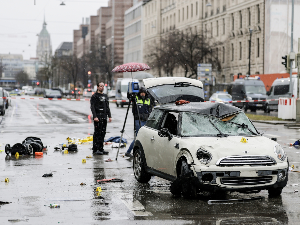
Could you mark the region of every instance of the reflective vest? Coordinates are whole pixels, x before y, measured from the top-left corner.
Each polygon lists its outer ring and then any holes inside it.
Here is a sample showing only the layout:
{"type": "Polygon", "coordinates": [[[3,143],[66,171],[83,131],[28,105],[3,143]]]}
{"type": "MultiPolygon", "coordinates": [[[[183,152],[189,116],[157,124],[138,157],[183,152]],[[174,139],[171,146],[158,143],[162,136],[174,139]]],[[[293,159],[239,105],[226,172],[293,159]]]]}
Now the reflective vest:
{"type": "MultiPolygon", "coordinates": [[[[140,118],[142,121],[146,121],[148,118],[151,112],[150,98],[145,98],[145,100],[141,99],[137,96],[136,97],[136,102],[138,110],[139,110],[140,118]]],[[[138,120],[138,114],[136,108],[134,106],[135,114],[134,116],[135,120],[138,120]]]]}

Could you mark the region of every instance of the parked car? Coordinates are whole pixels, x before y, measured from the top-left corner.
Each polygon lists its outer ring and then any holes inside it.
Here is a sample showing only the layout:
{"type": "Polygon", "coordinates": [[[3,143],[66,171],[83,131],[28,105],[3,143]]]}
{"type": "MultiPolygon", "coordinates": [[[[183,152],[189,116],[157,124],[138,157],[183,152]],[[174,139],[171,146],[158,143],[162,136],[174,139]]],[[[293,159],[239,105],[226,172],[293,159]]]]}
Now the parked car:
{"type": "Polygon", "coordinates": [[[262,110],[266,111],[267,107],[267,102],[265,101],[267,98],[265,86],[263,82],[259,78],[254,78],[248,77],[250,78],[241,79],[237,79],[233,82],[232,89],[232,99],[233,101],[242,100],[264,100],[260,102],[243,102],[233,103],[233,105],[242,108],[246,111],[249,109],[254,112],[258,109],[262,109],[262,110]]]}
{"type": "Polygon", "coordinates": [[[10,105],[11,107],[11,99],[10,95],[8,91],[4,90],[4,97],[6,97],[5,101],[6,99],[6,108],[7,110],[10,105]]]}
{"type": "Polygon", "coordinates": [[[88,88],[89,89],[84,89],[83,92],[83,97],[88,97],[89,98],[95,93],[92,89],[88,88]]]}
{"type": "Polygon", "coordinates": [[[110,98],[114,98],[116,95],[116,90],[109,90],[108,93],[108,97],[110,98]]]}
{"type": "Polygon", "coordinates": [[[232,101],[232,96],[226,92],[217,92],[213,94],[209,99],[209,101],[219,102],[223,102],[223,103],[232,105],[233,104],[228,102],[232,101]]]}
{"type": "Polygon", "coordinates": [[[3,98],[5,97],[4,90],[1,86],[0,89],[0,115],[5,115],[6,104],[6,100],[3,98]]]}
{"type": "Polygon", "coordinates": [[[25,93],[24,91],[25,95],[34,95],[35,94],[35,90],[30,88],[25,89],[25,93]]]}
{"type": "MultiPolygon", "coordinates": [[[[290,78],[283,78],[279,79],[275,79],[270,89],[271,90],[267,92],[268,97],[266,98],[270,100],[272,99],[287,98],[289,98],[290,97],[289,92],[290,78]]],[[[274,111],[278,111],[278,100],[274,101],[268,101],[266,112],[274,111]]],[[[293,75],[292,77],[293,95],[296,96],[297,96],[297,75],[293,75]]]]}
{"type": "Polygon", "coordinates": [[[81,97],[79,96],[83,93],[80,91],[81,90],[76,88],[75,90],[70,90],[70,91],[69,95],[74,96],[75,96],[76,93],[76,97],[81,97]]]}
{"type": "Polygon", "coordinates": [[[60,92],[61,91],[55,90],[48,89],[44,90],[44,98],[62,98],[62,96],[60,92]]]}
{"type": "Polygon", "coordinates": [[[10,93],[10,96],[21,96],[21,92],[17,89],[16,90],[12,90],[10,93]]]}
{"type": "Polygon", "coordinates": [[[227,104],[202,102],[204,97],[202,84],[195,84],[197,80],[164,84],[163,80],[145,79],[144,83],[150,95],[161,104],[153,109],[145,125],[141,127],[137,135],[133,151],[133,169],[136,180],[141,183],[147,183],[153,175],[171,181],[170,192],[176,196],[182,195],[188,198],[195,197],[197,193],[201,191],[218,192],[222,193],[226,191],[251,192],[258,192],[262,190],[268,190],[270,197],[280,195],[288,180],[288,163],[287,156],[282,147],[276,142],[266,137],[263,137],[241,109],[227,104]],[[180,101],[174,104],[177,100],[189,100],[187,101],[180,101]]]}
{"type": "Polygon", "coordinates": [[[38,87],[34,88],[34,93],[35,95],[39,95],[44,93],[44,88],[41,88],[38,87]]]}

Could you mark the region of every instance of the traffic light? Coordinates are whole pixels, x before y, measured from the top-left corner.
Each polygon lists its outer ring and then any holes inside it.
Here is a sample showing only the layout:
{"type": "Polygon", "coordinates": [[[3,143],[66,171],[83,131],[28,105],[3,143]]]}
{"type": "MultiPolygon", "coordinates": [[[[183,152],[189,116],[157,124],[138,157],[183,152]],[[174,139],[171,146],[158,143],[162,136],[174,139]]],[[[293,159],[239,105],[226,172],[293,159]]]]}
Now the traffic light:
{"type": "Polygon", "coordinates": [[[91,87],[91,84],[88,84],[88,87],[91,87]]]}
{"type": "Polygon", "coordinates": [[[37,87],[40,83],[38,82],[36,82],[37,87]]]}
{"type": "Polygon", "coordinates": [[[287,70],[287,55],[283,56],[282,58],[284,61],[282,63],[285,67],[287,70]]]}
{"type": "Polygon", "coordinates": [[[91,71],[88,71],[88,75],[91,75],[91,71]]]}

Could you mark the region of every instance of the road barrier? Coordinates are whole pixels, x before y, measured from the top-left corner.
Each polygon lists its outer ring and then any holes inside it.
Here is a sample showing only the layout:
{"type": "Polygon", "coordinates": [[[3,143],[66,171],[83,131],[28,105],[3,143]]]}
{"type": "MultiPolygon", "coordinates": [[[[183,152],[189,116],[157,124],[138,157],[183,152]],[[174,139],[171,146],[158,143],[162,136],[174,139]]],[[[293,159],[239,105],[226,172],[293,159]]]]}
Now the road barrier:
{"type": "MultiPolygon", "coordinates": [[[[62,98],[51,98],[33,97],[11,97],[11,99],[15,99],[30,100],[55,100],[62,101],[90,101],[90,98],[80,99],[62,98]]],[[[280,99],[269,99],[265,100],[246,100],[228,101],[222,101],[220,102],[227,103],[243,103],[262,102],[277,101],[280,99]]],[[[115,100],[109,100],[109,102],[114,103],[125,103],[130,101],[128,100],[119,100],[113,99],[115,100]]],[[[204,101],[206,102],[210,102],[214,103],[218,101],[204,101]]],[[[5,99],[8,97],[3,97],[1,98],[5,99]]]]}

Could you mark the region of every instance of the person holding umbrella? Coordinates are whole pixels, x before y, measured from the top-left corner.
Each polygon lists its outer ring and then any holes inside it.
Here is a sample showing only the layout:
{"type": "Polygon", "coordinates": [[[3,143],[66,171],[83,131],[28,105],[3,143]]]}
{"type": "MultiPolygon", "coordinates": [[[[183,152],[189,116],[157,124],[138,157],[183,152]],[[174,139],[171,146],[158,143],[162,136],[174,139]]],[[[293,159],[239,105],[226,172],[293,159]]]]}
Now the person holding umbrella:
{"type": "Polygon", "coordinates": [[[105,83],[101,82],[97,84],[97,90],[92,96],[90,102],[90,107],[93,115],[94,125],[93,146],[93,154],[103,155],[104,154],[108,154],[108,152],[104,151],[103,146],[104,138],[106,133],[107,121],[107,117],[109,118],[109,122],[111,122],[112,121],[108,98],[106,94],[103,93],[104,88],[104,84],[105,83]]]}
{"type": "MultiPolygon", "coordinates": [[[[136,107],[133,107],[132,110],[134,117],[134,123],[136,135],[141,127],[145,125],[148,118],[152,110],[152,106],[150,98],[148,98],[145,87],[141,87],[139,90],[139,92],[136,97],[136,107]]],[[[126,153],[125,152],[125,156],[130,157],[132,157],[131,151],[132,151],[134,144],[135,140],[133,140],[126,153]]]]}

